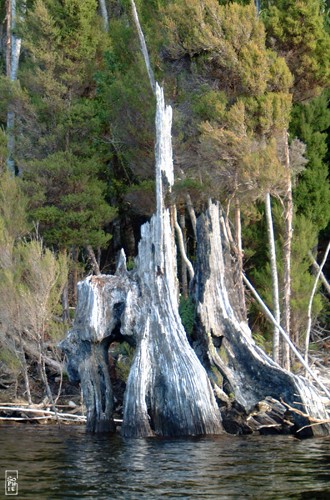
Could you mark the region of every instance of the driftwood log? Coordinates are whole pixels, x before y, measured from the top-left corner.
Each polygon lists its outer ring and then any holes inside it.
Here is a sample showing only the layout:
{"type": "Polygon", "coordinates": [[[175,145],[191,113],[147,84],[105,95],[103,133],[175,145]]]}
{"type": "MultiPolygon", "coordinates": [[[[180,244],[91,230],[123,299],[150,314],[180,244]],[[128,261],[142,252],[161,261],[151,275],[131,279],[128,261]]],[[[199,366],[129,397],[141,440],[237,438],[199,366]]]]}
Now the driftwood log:
{"type": "MultiPolygon", "coordinates": [[[[265,426],[265,419],[256,418],[255,407],[262,401],[273,401],[276,415],[286,412],[281,402],[300,411],[291,415],[292,427],[297,429],[309,424],[305,414],[324,421],[328,416],[320,395],[308,381],[283,370],[255,345],[240,303],[242,282],[230,252],[224,219],[218,204],[210,202],[207,212],[199,218],[197,225],[197,258],[193,290],[193,297],[196,306],[195,339],[193,345],[189,343],[178,312],[178,285],[176,275],[176,250],[174,238],[174,224],[171,220],[171,210],[165,206],[173,181],[171,134],[171,108],[165,105],[162,89],[156,84],[156,191],[157,209],[150,221],[142,226],[138,254],[133,271],[127,272],[125,255],[122,251],[115,275],[92,276],[78,284],[78,302],[73,326],[59,346],[66,354],[69,378],[80,382],[87,411],[87,429],[94,432],[112,431],[116,428],[113,419],[113,397],[108,364],[108,349],[111,342],[125,340],[136,348],[125,391],[122,431],[123,435],[133,437],[157,435],[168,436],[220,434],[226,429],[233,432],[245,431],[265,426]],[[246,417],[243,425],[230,425],[233,418],[232,408],[246,417]]],[[[330,434],[329,423],[306,429],[306,434],[330,434]]],[[[272,427],[267,416],[266,423],[272,427]]]]}

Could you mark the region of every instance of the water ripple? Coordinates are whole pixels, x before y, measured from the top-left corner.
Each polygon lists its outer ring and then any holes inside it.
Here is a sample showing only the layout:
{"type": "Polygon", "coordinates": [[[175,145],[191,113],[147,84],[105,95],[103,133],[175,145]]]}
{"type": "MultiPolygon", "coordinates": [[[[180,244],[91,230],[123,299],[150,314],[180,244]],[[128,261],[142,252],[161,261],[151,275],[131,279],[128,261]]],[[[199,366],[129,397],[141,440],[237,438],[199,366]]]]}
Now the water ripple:
{"type": "Polygon", "coordinates": [[[290,437],[239,437],[227,436],[169,440],[151,439],[126,440],[118,436],[99,436],[86,434],[82,427],[28,426],[10,427],[1,425],[0,444],[0,477],[4,477],[6,469],[19,470],[19,495],[25,499],[124,499],[131,500],[168,498],[173,499],[241,499],[245,498],[260,499],[297,499],[330,498],[330,438],[299,441],[290,437]]]}

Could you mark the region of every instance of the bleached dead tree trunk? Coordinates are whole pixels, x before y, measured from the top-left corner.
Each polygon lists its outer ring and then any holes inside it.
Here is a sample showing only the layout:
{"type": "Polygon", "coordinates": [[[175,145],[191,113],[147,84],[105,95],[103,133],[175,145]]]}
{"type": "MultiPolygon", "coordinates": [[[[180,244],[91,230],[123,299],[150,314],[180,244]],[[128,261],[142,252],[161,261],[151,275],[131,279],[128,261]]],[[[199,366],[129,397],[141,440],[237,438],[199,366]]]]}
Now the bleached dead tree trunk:
{"type": "MultiPolygon", "coordinates": [[[[330,285],[326,278],[324,274],[321,269],[320,278],[320,279],[328,294],[330,295],[330,285]]],[[[310,258],[312,264],[317,274],[320,268],[311,251],[308,254],[310,258]]]]}
{"type": "Polygon", "coordinates": [[[305,351],[304,355],[306,364],[308,365],[308,355],[310,340],[311,329],[312,323],[312,309],[313,301],[316,291],[319,279],[321,275],[324,266],[327,260],[329,254],[330,248],[330,242],[329,242],[326,249],[321,265],[320,265],[315,279],[310,298],[308,308],[308,320],[306,332],[305,343],[305,351]]]}
{"type": "Polygon", "coordinates": [[[173,213],[174,220],[174,224],[177,236],[178,241],[178,245],[180,250],[181,257],[186,269],[188,269],[189,276],[191,281],[194,277],[194,270],[192,264],[189,260],[187,256],[182,229],[177,220],[177,212],[176,207],[173,207],[174,215],[173,213]]]}
{"type": "Polygon", "coordinates": [[[150,83],[152,89],[155,94],[156,88],[155,77],[151,65],[149,55],[146,44],[145,39],[140,23],[139,19],[138,14],[134,0],[131,0],[132,11],[133,15],[134,22],[136,26],[140,43],[141,51],[144,58],[145,63],[150,83]]]}
{"type": "MultiPolygon", "coordinates": [[[[286,190],[284,198],[284,215],[285,227],[283,249],[283,297],[282,320],[283,329],[290,335],[291,329],[291,259],[292,245],[293,223],[293,208],[292,185],[288,139],[288,134],[285,130],[284,135],[284,153],[286,172],[286,190]]],[[[289,370],[291,365],[290,360],[290,351],[287,344],[282,344],[282,359],[283,367],[289,370]]]]}
{"type": "MultiPolygon", "coordinates": [[[[17,7],[16,0],[7,0],[6,8],[7,12],[7,40],[6,63],[6,70],[7,76],[12,82],[16,81],[22,42],[20,38],[16,36],[15,31],[17,20],[17,7]]],[[[7,124],[8,146],[8,150],[7,167],[9,172],[13,175],[15,175],[15,163],[14,159],[15,141],[15,134],[14,130],[15,124],[15,112],[10,108],[7,113],[7,124]]],[[[20,9],[25,10],[25,1],[20,9]]]]}
{"type": "Polygon", "coordinates": [[[191,198],[189,194],[190,193],[187,193],[185,198],[186,204],[187,209],[189,214],[192,227],[195,238],[196,238],[196,216],[191,198]]]}
{"type": "Polygon", "coordinates": [[[109,29],[109,18],[106,4],[105,0],[99,0],[100,9],[105,31],[108,31],[109,29]]]}
{"type": "Polygon", "coordinates": [[[237,253],[238,272],[237,275],[237,293],[239,294],[241,306],[244,316],[246,316],[245,295],[244,290],[244,286],[242,281],[243,267],[243,254],[242,233],[241,216],[241,212],[240,201],[238,197],[235,197],[235,226],[237,253]]]}
{"type": "MultiPolygon", "coordinates": [[[[271,206],[271,197],[269,191],[265,198],[265,207],[267,226],[269,248],[270,258],[270,262],[272,285],[272,292],[273,306],[274,316],[277,322],[280,324],[280,310],[279,293],[278,276],[277,267],[276,252],[274,232],[272,215],[271,206]]],[[[280,334],[278,328],[274,325],[273,336],[273,358],[275,362],[279,363],[280,359],[279,356],[280,338],[280,334]]]]}

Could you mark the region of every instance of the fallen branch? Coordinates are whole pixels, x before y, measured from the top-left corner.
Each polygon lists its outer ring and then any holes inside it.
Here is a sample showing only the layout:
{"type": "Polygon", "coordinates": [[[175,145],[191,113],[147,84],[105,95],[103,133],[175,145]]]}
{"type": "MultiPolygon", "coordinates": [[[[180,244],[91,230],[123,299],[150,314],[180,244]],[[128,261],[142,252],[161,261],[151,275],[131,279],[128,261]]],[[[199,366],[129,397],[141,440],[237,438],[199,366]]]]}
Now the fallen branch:
{"type": "Polygon", "coordinates": [[[42,413],[45,417],[42,418],[46,418],[47,415],[51,416],[56,417],[56,413],[60,419],[69,419],[85,421],[86,417],[80,415],[76,415],[68,413],[61,413],[48,410],[34,408],[18,407],[12,407],[0,406],[0,410],[11,411],[20,411],[24,413],[42,413]]]}
{"type": "Polygon", "coordinates": [[[56,417],[52,416],[42,416],[38,417],[0,417],[0,421],[25,421],[44,420],[56,420],[56,417]]]}
{"type": "MultiPolygon", "coordinates": [[[[47,416],[56,417],[56,413],[60,419],[64,420],[68,419],[77,420],[84,422],[86,421],[86,417],[82,415],[76,415],[72,413],[64,413],[55,412],[50,410],[46,410],[34,408],[19,407],[7,406],[0,406],[0,410],[11,411],[20,411],[26,413],[30,412],[33,413],[40,413],[44,414],[44,417],[34,417],[37,418],[47,418],[47,416]]],[[[122,419],[113,419],[115,423],[122,424],[122,419]]],[[[0,417],[1,420],[6,419],[12,419],[11,417],[0,417]]],[[[13,417],[13,420],[15,418],[17,417],[13,417]]]]}
{"type": "Polygon", "coordinates": [[[330,423],[330,418],[326,419],[318,419],[307,414],[303,412],[302,411],[292,407],[284,401],[281,398],[281,403],[291,411],[305,418],[311,422],[310,424],[304,426],[297,430],[297,434],[298,433],[307,428],[313,427],[319,425],[330,423]]]}

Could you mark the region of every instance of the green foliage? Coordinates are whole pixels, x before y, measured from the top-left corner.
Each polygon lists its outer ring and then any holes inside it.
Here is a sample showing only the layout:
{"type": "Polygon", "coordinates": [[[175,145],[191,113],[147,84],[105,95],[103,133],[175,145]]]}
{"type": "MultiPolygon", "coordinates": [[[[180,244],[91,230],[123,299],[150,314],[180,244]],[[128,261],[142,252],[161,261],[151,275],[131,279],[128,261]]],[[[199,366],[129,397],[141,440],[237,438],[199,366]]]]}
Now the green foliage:
{"type": "Polygon", "coordinates": [[[2,348],[0,352],[0,363],[2,362],[9,370],[17,374],[19,372],[20,364],[19,360],[17,357],[10,349],[6,348],[2,348]]]}
{"type": "Polygon", "coordinates": [[[227,101],[226,96],[224,92],[218,92],[214,90],[210,89],[206,86],[199,89],[192,97],[192,110],[201,120],[206,121],[206,120],[211,121],[220,121],[224,118],[226,109],[227,101]]]}
{"type": "Polygon", "coordinates": [[[258,98],[249,97],[245,98],[244,101],[247,111],[246,116],[248,121],[247,124],[249,128],[253,130],[262,137],[266,137],[270,138],[287,129],[289,124],[292,106],[291,105],[291,95],[287,93],[272,92],[268,92],[258,98]]]}
{"type": "Polygon", "coordinates": [[[29,229],[29,225],[26,218],[27,200],[21,190],[19,181],[11,176],[6,171],[0,174],[0,205],[1,231],[0,240],[8,242],[11,246],[18,240],[28,233],[29,229]]]}
{"type": "Polygon", "coordinates": [[[115,365],[116,373],[117,378],[126,382],[128,378],[135,351],[134,347],[130,346],[126,341],[121,343],[114,343],[110,348],[110,353],[113,357],[115,361],[115,365]]]}
{"type": "Polygon", "coordinates": [[[81,247],[88,245],[95,247],[104,247],[110,239],[110,235],[105,233],[102,228],[114,218],[116,211],[107,204],[104,198],[106,185],[103,181],[97,179],[98,164],[94,158],[88,159],[79,158],[70,152],[58,152],[42,160],[32,161],[26,164],[24,175],[24,191],[29,194],[30,204],[30,217],[39,222],[42,233],[47,244],[60,248],[67,248],[73,245],[77,245],[81,247]]]}
{"type": "Polygon", "coordinates": [[[8,141],[7,136],[3,128],[0,127],[0,175],[5,172],[6,166],[6,161],[8,153],[7,148],[7,143],[8,141]]]}
{"type": "Polygon", "coordinates": [[[7,353],[6,359],[1,359],[12,368],[14,356],[23,368],[25,364],[24,351],[29,350],[31,361],[36,360],[32,357],[39,355],[42,343],[51,338],[54,331],[53,315],[58,308],[61,293],[67,280],[67,260],[65,254],[57,255],[44,247],[41,241],[28,233],[28,228],[26,210],[27,202],[19,186],[19,181],[5,173],[1,175],[0,206],[0,345],[7,353]]]}
{"type": "Polygon", "coordinates": [[[326,20],[321,0],[300,1],[290,0],[281,0],[277,2],[267,2],[267,8],[263,10],[263,17],[267,32],[269,43],[274,47],[276,51],[285,56],[288,65],[294,76],[294,92],[295,100],[301,101],[319,94],[322,89],[329,84],[330,35],[326,28],[326,20]]]}
{"type": "Polygon", "coordinates": [[[319,231],[325,228],[329,222],[330,216],[330,188],[328,178],[328,166],[325,162],[325,158],[327,153],[327,135],[326,131],[330,125],[330,110],[328,107],[328,95],[326,92],[306,104],[296,105],[293,110],[290,128],[292,135],[295,135],[307,145],[306,156],[308,160],[307,166],[300,176],[299,181],[294,191],[294,199],[298,214],[302,214],[312,221],[315,226],[315,230],[319,231]]]}
{"type": "MultiPolygon", "coordinates": [[[[155,104],[143,60],[138,50],[138,41],[135,40],[136,47],[132,53],[136,56],[134,60],[130,61],[130,57],[122,63],[123,54],[117,55],[120,51],[114,41],[114,51],[106,53],[105,67],[96,74],[98,100],[103,110],[102,120],[106,123],[110,123],[109,140],[113,154],[118,161],[116,168],[115,176],[126,177],[126,182],[131,183],[138,178],[147,179],[153,177],[154,153],[154,118],[155,104]]],[[[121,34],[119,33],[116,42],[121,43],[121,34]]],[[[123,26],[124,33],[127,28],[123,26]]]]}
{"type": "Polygon", "coordinates": [[[194,326],[195,318],[195,307],[193,302],[191,298],[189,297],[186,298],[182,296],[180,297],[179,312],[182,323],[185,329],[187,335],[189,338],[192,334],[194,326]]]}

